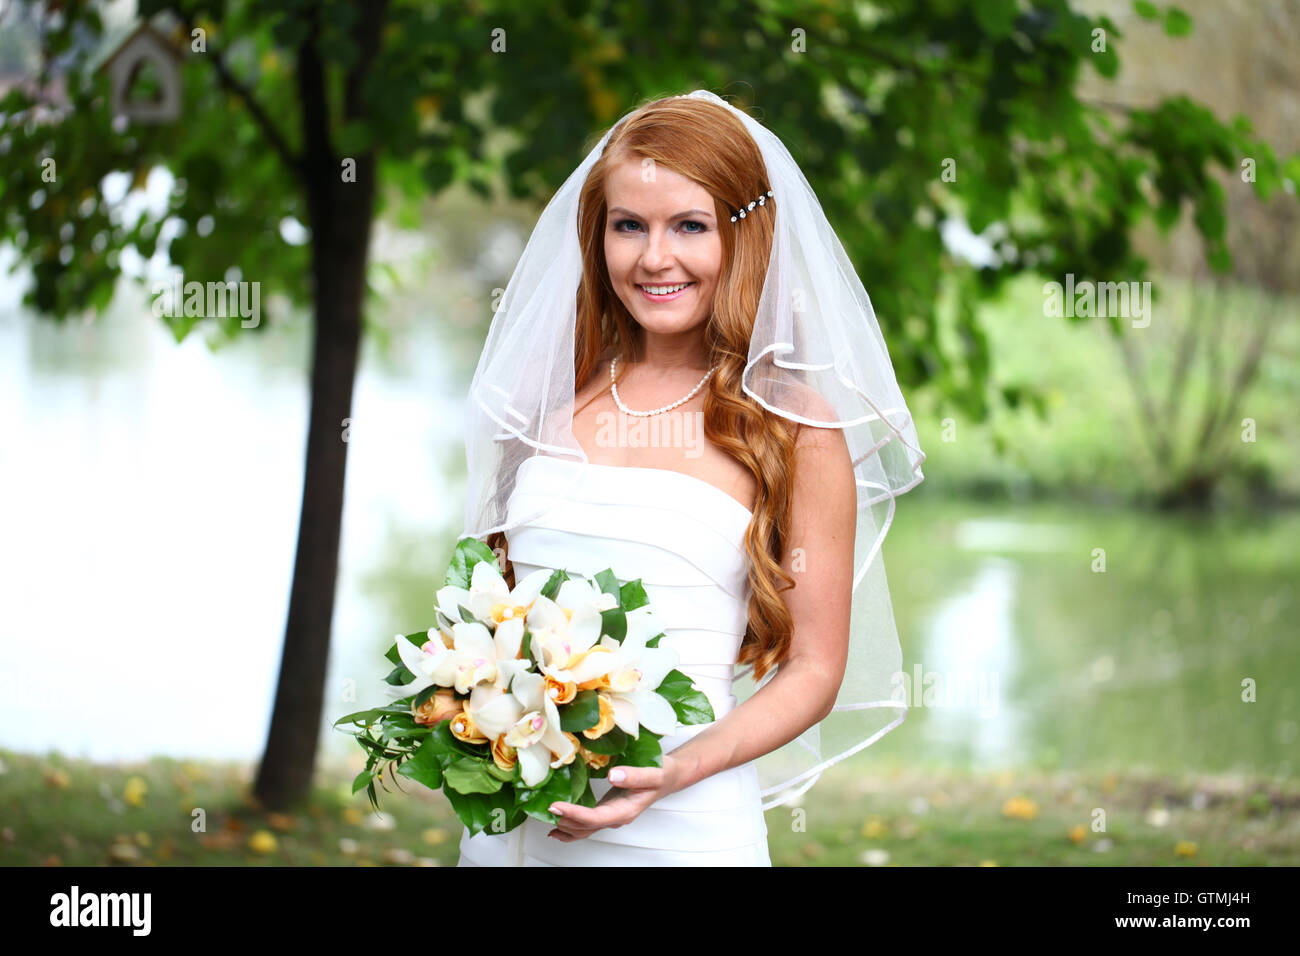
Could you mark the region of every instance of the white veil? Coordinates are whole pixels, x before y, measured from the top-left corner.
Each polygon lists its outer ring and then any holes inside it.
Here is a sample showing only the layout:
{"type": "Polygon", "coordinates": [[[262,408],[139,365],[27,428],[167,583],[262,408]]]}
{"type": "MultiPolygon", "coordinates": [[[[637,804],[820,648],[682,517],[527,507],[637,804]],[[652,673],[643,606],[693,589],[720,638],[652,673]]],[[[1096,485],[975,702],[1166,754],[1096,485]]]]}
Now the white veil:
{"type": "MultiPolygon", "coordinates": [[[[874,743],[904,720],[908,706],[896,687],[902,671],[901,651],[880,549],[895,514],[895,497],[921,483],[923,454],[868,295],[802,172],[778,137],[744,112],[704,89],[688,94],[733,110],[757,145],[766,168],[774,216],[773,244],[742,381],[745,394],[771,412],[814,426],[841,428],[853,460],[858,498],[849,655],[833,712],[790,743],[756,760],[765,809],[791,801],[816,783],[824,769],[874,743]],[[829,421],[806,417],[809,404],[796,398],[810,389],[834,412],[829,421]]],[[[520,458],[545,453],[587,462],[573,432],[576,298],[583,269],[577,229],[580,191],[617,123],[566,180],[544,210],[499,303],[470,388],[465,425],[468,477],[464,535],[483,538],[541,516],[507,511],[520,458]]],[[[748,667],[737,666],[731,691],[740,705],[758,690],[748,667]]],[[[720,227],[745,228],[745,220],[720,227]]]]}

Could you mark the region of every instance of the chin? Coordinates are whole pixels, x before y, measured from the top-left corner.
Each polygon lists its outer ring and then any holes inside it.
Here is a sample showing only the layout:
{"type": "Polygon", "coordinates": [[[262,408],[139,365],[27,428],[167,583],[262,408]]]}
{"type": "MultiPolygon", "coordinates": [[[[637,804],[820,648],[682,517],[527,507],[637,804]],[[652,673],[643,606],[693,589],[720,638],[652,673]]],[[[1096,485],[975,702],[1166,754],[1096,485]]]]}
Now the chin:
{"type": "Polygon", "coordinates": [[[633,310],[629,310],[637,324],[647,331],[661,335],[667,335],[685,332],[697,327],[705,321],[706,317],[684,319],[680,321],[666,320],[663,315],[648,317],[639,314],[633,310]]]}

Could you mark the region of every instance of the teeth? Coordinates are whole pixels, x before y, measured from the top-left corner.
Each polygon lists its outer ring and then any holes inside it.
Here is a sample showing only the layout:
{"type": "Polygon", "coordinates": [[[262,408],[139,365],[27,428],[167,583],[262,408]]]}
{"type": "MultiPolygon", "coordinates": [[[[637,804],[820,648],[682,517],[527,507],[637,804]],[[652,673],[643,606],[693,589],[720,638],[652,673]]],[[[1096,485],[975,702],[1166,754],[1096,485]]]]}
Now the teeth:
{"type": "Polygon", "coordinates": [[[657,286],[643,285],[642,288],[649,293],[655,295],[660,295],[669,294],[678,291],[687,287],[691,283],[683,283],[678,285],[666,286],[657,286]]]}

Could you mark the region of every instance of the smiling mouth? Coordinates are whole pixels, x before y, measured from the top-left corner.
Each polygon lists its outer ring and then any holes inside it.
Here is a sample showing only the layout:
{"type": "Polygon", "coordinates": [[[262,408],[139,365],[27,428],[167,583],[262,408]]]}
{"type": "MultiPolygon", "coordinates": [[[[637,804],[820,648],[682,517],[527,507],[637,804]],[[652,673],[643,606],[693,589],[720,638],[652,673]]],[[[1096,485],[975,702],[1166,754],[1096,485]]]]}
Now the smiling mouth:
{"type": "Polygon", "coordinates": [[[644,294],[652,298],[666,298],[684,291],[695,283],[692,282],[683,282],[670,284],[637,284],[637,288],[641,290],[644,294]]]}

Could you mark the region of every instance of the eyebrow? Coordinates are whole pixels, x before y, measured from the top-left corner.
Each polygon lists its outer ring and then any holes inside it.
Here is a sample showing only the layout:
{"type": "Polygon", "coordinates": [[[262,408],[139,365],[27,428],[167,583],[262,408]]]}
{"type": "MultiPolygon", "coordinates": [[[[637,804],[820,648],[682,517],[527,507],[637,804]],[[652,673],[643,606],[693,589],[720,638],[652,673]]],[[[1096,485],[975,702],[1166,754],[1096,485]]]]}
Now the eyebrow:
{"type": "MultiPolygon", "coordinates": [[[[713,214],[705,210],[699,209],[691,209],[677,214],[669,218],[674,220],[693,215],[700,215],[713,218],[713,214]]],[[[638,219],[644,218],[638,214],[619,206],[609,208],[609,214],[612,215],[619,213],[638,219]]]]}

